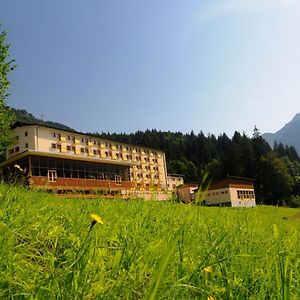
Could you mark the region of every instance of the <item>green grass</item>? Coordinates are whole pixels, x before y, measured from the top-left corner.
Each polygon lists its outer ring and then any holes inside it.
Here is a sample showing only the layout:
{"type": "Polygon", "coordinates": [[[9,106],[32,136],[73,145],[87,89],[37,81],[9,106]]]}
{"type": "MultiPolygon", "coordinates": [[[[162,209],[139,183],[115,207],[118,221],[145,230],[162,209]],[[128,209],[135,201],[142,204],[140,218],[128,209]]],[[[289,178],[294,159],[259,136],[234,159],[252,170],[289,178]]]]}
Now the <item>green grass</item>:
{"type": "Polygon", "coordinates": [[[199,207],[181,204],[135,201],[71,199],[64,199],[37,192],[31,192],[17,188],[0,185],[0,299],[176,299],[300,299],[300,210],[265,206],[247,209],[199,207]],[[97,224],[89,231],[91,223],[90,213],[96,213],[103,219],[104,224],[97,224]]]}

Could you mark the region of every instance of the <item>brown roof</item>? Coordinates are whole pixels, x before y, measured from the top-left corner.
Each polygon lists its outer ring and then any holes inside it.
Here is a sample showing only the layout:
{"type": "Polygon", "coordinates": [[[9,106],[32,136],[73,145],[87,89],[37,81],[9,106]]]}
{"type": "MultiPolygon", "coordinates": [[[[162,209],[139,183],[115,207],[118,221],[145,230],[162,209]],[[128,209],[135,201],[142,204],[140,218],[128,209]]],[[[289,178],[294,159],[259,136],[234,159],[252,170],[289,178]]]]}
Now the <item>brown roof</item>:
{"type": "Polygon", "coordinates": [[[253,188],[254,180],[255,179],[250,178],[240,177],[228,176],[227,178],[214,182],[209,186],[209,190],[232,187],[246,187],[253,188]]]}

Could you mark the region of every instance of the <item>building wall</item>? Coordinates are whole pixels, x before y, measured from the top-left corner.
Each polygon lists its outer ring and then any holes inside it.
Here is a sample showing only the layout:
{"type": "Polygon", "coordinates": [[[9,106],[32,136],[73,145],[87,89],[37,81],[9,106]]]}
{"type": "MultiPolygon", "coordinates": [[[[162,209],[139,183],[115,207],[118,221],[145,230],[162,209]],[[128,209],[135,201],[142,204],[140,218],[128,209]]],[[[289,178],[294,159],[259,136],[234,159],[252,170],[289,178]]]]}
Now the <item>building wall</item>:
{"type": "Polygon", "coordinates": [[[121,184],[117,184],[113,181],[104,180],[88,179],[64,178],[57,178],[55,182],[49,182],[48,177],[44,176],[33,176],[30,178],[31,182],[29,183],[35,186],[38,186],[44,189],[55,189],[70,190],[74,189],[81,190],[107,190],[116,191],[127,190],[134,187],[133,182],[122,182],[121,184]]]}
{"type": "Polygon", "coordinates": [[[14,128],[13,133],[15,140],[14,145],[8,149],[7,156],[7,160],[24,151],[31,150],[43,153],[58,155],[68,156],[73,159],[83,159],[109,163],[111,162],[130,165],[130,177],[132,182],[135,182],[138,187],[149,187],[154,186],[161,189],[167,189],[167,182],[165,154],[161,151],[156,150],[144,147],[137,146],[91,136],[75,132],[70,132],[37,125],[31,125],[14,128]]]}
{"type": "Polygon", "coordinates": [[[229,188],[219,188],[221,189],[209,190],[208,190],[205,198],[206,204],[207,205],[216,205],[228,203],[231,203],[231,196],[229,188]]]}
{"type": "Polygon", "coordinates": [[[192,187],[187,186],[185,187],[181,187],[177,189],[178,196],[180,201],[183,201],[185,203],[189,203],[195,200],[195,199],[192,198],[194,194],[193,194],[196,189],[197,191],[198,186],[192,187]]]}
{"type": "Polygon", "coordinates": [[[175,190],[178,187],[184,184],[184,180],[183,177],[179,176],[175,176],[169,175],[167,177],[168,190],[173,191],[171,190],[175,190]]]}
{"type": "Polygon", "coordinates": [[[30,150],[35,150],[35,131],[33,127],[34,126],[25,126],[23,127],[19,127],[13,130],[13,134],[12,135],[13,141],[12,145],[9,146],[7,150],[7,159],[15,156],[25,151],[30,150]]]}
{"type": "Polygon", "coordinates": [[[234,207],[251,207],[256,206],[254,189],[248,185],[234,185],[230,185],[229,187],[211,190],[209,190],[206,196],[206,205],[225,205],[229,204],[234,207]],[[244,192],[246,194],[240,194],[244,192]]]}
{"type": "Polygon", "coordinates": [[[246,207],[251,207],[256,206],[255,196],[254,189],[252,188],[230,187],[230,191],[231,201],[233,207],[241,207],[239,206],[246,207]],[[248,196],[246,193],[244,196],[240,194],[238,193],[241,192],[248,192],[248,196]],[[253,197],[252,195],[253,193],[253,197]]]}

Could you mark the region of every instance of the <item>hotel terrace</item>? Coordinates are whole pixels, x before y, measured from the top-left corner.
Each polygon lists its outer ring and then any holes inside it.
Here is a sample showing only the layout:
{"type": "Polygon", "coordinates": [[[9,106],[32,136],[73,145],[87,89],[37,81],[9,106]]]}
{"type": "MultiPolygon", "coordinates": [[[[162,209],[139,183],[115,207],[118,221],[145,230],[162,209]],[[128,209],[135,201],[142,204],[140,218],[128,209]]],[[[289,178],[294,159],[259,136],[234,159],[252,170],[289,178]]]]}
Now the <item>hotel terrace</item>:
{"type": "Polygon", "coordinates": [[[154,193],[162,199],[168,194],[168,182],[165,153],[158,150],[115,141],[74,131],[63,130],[43,124],[17,122],[13,127],[13,143],[7,150],[7,159],[0,164],[0,174],[5,180],[14,174],[24,172],[28,185],[60,194],[79,192],[85,194],[121,195],[126,196],[134,195],[148,197],[154,193]]]}

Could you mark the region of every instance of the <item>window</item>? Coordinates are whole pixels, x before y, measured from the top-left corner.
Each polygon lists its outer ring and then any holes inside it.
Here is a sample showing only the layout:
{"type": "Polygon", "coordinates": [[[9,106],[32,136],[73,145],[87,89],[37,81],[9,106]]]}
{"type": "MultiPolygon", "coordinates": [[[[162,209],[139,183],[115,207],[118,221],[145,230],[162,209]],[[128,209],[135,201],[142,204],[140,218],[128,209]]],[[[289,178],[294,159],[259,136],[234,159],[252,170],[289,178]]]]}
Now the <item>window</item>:
{"type": "Polygon", "coordinates": [[[15,150],[15,152],[19,152],[19,147],[16,147],[15,150]]]}
{"type": "Polygon", "coordinates": [[[72,146],[72,151],[76,152],[74,151],[76,151],[76,147],[74,146],[72,146]]]}
{"type": "Polygon", "coordinates": [[[25,146],[25,148],[28,148],[28,143],[26,143],[25,146]]]}
{"type": "Polygon", "coordinates": [[[69,136],[67,136],[67,140],[71,140],[71,137],[69,136]]]}
{"type": "Polygon", "coordinates": [[[81,153],[84,153],[84,148],[80,148],[81,153]]]}
{"type": "Polygon", "coordinates": [[[52,143],[51,146],[52,149],[56,149],[56,144],[54,143],[52,143]]]}
{"type": "Polygon", "coordinates": [[[25,135],[26,138],[28,136],[28,132],[26,130],[25,135]]]}
{"type": "Polygon", "coordinates": [[[115,175],[115,183],[118,185],[122,184],[121,183],[121,176],[117,175],[115,175]]]}
{"type": "Polygon", "coordinates": [[[48,170],[48,181],[51,182],[56,182],[57,177],[57,173],[56,170],[48,170]]]}
{"type": "Polygon", "coordinates": [[[67,151],[71,151],[71,146],[67,146],[66,149],[67,147],[67,151]]]}
{"type": "Polygon", "coordinates": [[[96,155],[97,153],[97,151],[95,150],[93,150],[93,154],[96,155]]]}
{"type": "Polygon", "coordinates": [[[54,131],[53,136],[55,139],[57,136],[57,135],[54,131]]]}
{"type": "Polygon", "coordinates": [[[61,151],[61,145],[57,145],[57,149],[61,151]]]}
{"type": "Polygon", "coordinates": [[[250,199],[254,198],[254,191],[252,190],[238,190],[237,193],[237,197],[240,199],[250,199]]]}

